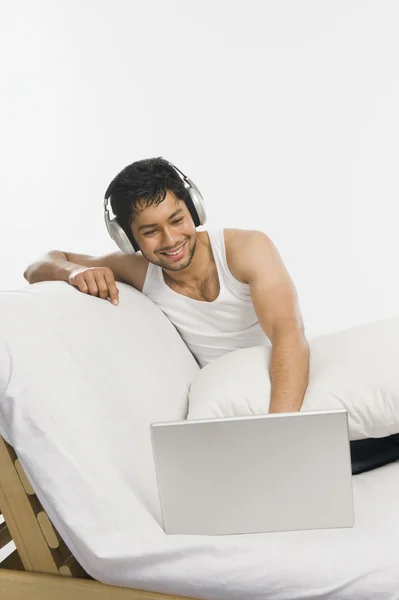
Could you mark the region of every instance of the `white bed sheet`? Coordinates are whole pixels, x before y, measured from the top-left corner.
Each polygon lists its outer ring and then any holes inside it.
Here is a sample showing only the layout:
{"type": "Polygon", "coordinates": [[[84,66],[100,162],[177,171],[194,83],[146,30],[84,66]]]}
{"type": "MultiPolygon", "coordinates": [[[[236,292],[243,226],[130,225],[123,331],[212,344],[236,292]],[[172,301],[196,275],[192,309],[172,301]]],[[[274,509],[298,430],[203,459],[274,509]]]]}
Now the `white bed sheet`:
{"type": "Polygon", "coordinates": [[[104,583],[209,600],[369,600],[399,600],[399,462],[353,477],[356,526],[350,529],[229,536],[169,536],[163,533],[149,433],[149,422],[182,418],[188,379],[196,372],[170,325],[159,317],[158,330],[170,346],[166,355],[142,318],[144,312],[153,321],[158,319],[158,310],[126,286],[120,285],[121,307],[119,311],[109,303],[77,293],[68,286],[49,284],[1,296],[0,360],[2,377],[0,384],[0,433],[14,448],[41,503],[73,554],[91,576],[104,583]],[[158,379],[146,377],[139,390],[137,386],[146,351],[145,342],[157,367],[158,379]],[[130,343],[132,329],[136,338],[144,340],[139,348],[130,343]],[[180,383],[168,380],[180,368],[180,383]]]}
{"type": "MultiPolygon", "coordinates": [[[[158,521],[115,472],[111,479],[109,469],[99,470],[92,465],[79,465],[79,457],[68,454],[71,448],[63,448],[56,458],[59,472],[65,476],[54,476],[54,448],[40,448],[40,469],[34,467],[28,456],[37,455],[39,448],[26,441],[17,449],[23,465],[45,509],[75,556],[90,575],[104,583],[211,600],[296,600],[347,599],[354,600],[399,600],[399,462],[353,477],[356,527],[347,529],[232,536],[167,536],[162,530],[158,521]],[[67,494],[67,485],[72,493],[67,494]]],[[[25,433],[35,424],[30,421],[25,433]]]]}

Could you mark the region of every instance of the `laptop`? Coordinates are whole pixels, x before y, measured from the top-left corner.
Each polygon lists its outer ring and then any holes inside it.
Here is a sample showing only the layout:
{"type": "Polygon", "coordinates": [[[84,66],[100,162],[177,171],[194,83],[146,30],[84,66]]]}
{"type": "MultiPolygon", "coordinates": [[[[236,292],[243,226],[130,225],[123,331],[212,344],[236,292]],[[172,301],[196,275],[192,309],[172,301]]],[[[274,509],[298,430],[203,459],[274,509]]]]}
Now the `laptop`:
{"type": "Polygon", "coordinates": [[[167,534],[226,535],[316,529],[353,527],[354,523],[351,462],[347,412],[344,408],[334,410],[268,414],[245,417],[217,418],[151,423],[150,430],[164,529],[167,534]]]}

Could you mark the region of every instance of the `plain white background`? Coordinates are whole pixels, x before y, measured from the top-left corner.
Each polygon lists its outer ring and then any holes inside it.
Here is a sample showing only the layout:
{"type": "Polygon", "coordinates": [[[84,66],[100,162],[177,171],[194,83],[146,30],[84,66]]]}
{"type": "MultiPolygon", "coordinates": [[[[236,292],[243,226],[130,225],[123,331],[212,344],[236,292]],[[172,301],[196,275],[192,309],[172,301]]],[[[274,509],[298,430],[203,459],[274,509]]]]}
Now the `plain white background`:
{"type": "MultiPolygon", "coordinates": [[[[28,286],[22,275],[26,266],[50,248],[96,255],[117,250],[106,231],[103,218],[103,195],[111,179],[127,164],[143,158],[164,155],[196,182],[206,200],[209,227],[234,227],[264,230],[275,242],[297,287],[307,332],[313,335],[399,314],[398,256],[399,140],[399,2],[384,0],[239,0],[10,0],[1,2],[0,49],[2,60],[0,86],[1,164],[0,287],[2,291],[28,286]]],[[[4,548],[0,560],[15,548],[4,548]]]]}
{"type": "Polygon", "coordinates": [[[49,249],[99,254],[117,250],[107,233],[103,218],[103,195],[111,179],[127,164],[143,158],[164,155],[195,181],[204,196],[208,212],[208,226],[262,229],[273,239],[297,287],[307,332],[318,334],[399,314],[398,254],[399,130],[399,3],[395,1],[225,0],[75,0],[61,1],[16,0],[1,3],[1,164],[0,291],[28,286],[22,275],[27,265],[49,249]]]}

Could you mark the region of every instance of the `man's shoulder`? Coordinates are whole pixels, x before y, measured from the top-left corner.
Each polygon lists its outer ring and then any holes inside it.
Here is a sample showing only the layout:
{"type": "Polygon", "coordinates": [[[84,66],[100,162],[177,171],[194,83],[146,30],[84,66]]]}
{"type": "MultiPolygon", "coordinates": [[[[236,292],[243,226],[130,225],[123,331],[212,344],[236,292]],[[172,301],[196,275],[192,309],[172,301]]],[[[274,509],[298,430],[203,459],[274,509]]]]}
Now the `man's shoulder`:
{"type": "Polygon", "coordinates": [[[226,252],[226,258],[228,266],[234,277],[243,283],[248,283],[248,268],[257,258],[257,254],[272,243],[270,239],[264,232],[257,230],[233,229],[224,229],[224,236],[226,252]]]}
{"type": "Polygon", "coordinates": [[[271,242],[271,241],[267,234],[259,230],[233,229],[224,229],[224,237],[226,249],[228,248],[234,252],[242,250],[248,247],[248,243],[251,246],[259,244],[271,242]]]}

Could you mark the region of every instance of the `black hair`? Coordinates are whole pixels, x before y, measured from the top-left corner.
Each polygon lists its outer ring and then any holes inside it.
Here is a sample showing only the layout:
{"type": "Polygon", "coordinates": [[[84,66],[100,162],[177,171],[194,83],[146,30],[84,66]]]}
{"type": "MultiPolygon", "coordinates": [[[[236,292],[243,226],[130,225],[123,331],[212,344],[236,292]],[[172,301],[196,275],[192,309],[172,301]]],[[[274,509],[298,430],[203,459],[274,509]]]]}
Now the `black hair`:
{"type": "Polygon", "coordinates": [[[135,216],[140,213],[142,209],[152,205],[159,205],[165,198],[167,191],[172,192],[177,199],[185,202],[192,214],[192,204],[190,196],[180,176],[172,166],[162,157],[156,157],[139,160],[125,167],[112,181],[108,187],[106,195],[111,194],[110,203],[113,211],[120,225],[132,243],[135,242],[130,227],[135,216]],[[138,207],[142,202],[143,208],[138,207]]]}

